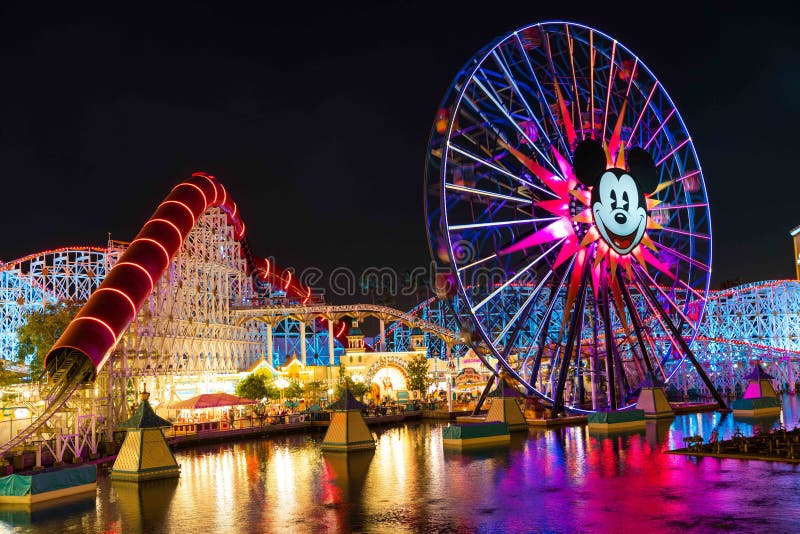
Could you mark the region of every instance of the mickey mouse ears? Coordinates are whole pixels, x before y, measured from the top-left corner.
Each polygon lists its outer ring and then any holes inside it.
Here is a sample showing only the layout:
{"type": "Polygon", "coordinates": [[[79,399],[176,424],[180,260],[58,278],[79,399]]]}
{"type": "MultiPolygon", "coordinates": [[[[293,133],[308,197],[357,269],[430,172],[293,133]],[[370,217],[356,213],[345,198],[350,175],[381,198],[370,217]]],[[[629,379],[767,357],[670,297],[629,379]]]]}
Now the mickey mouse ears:
{"type": "MultiPolygon", "coordinates": [[[[579,143],[574,153],[573,164],[575,175],[581,182],[590,187],[594,187],[607,167],[607,160],[605,150],[601,144],[594,140],[588,139],[579,143]]],[[[641,148],[636,147],[626,152],[627,171],[638,181],[644,193],[652,191],[658,186],[658,173],[652,158],[648,152],[641,148]]]]}

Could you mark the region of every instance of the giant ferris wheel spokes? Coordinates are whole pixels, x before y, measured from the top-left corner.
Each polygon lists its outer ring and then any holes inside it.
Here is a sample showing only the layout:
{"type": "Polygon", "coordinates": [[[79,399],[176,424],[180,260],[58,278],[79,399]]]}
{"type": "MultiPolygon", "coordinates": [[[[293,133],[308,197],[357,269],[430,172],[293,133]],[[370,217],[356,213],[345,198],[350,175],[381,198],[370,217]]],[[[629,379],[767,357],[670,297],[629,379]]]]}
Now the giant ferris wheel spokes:
{"type": "Polygon", "coordinates": [[[708,203],[700,167],[691,139],[670,97],[645,65],[620,43],[593,29],[572,23],[554,22],[527,26],[501,38],[477,54],[458,75],[442,104],[431,137],[426,174],[428,227],[435,260],[452,272],[459,298],[466,302],[460,322],[469,324],[497,362],[495,371],[504,370],[558,411],[624,407],[648,376],[668,382],[684,360],[688,358],[722,408],[726,405],[689,349],[703,311],[710,278],[711,236],[708,203]]]}

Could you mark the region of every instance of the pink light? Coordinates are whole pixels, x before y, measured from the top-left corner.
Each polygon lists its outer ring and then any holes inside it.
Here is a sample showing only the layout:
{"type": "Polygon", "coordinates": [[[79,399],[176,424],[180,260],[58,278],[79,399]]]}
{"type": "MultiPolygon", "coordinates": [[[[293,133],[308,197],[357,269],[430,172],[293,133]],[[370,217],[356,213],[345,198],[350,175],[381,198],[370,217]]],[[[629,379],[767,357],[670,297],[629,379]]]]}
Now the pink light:
{"type": "Polygon", "coordinates": [[[674,148],[665,156],[660,160],[656,163],[657,168],[659,166],[667,159],[671,156],[678,150],[682,147],[686,145],[690,140],[690,138],[686,138],[685,140],[680,143],[674,148]]]}
{"type": "Polygon", "coordinates": [[[671,111],[651,136],[647,143],[645,144],[644,149],[646,150],[647,148],[657,136],[660,131],[662,130],[676,110],[673,108],[671,111]]]}
{"type": "Polygon", "coordinates": [[[655,91],[658,86],[658,82],[656,82],[652,88],[649,94],[647,99],[644,104],[635,124],[631,131],[630,136],[629,134],[629,139],[633,139],[634,134],[638,127],[647,109],[651,99],[655,91]]]}
{"type": "Polygon", "coordinates": [[[540,244],[551,241],[565,238],[573,233],[569,221],[565,219],[561,219],[551,224],[529,236],[528,236],[504,249],[499,252],[500,255],[505,255],[540,244]]]}

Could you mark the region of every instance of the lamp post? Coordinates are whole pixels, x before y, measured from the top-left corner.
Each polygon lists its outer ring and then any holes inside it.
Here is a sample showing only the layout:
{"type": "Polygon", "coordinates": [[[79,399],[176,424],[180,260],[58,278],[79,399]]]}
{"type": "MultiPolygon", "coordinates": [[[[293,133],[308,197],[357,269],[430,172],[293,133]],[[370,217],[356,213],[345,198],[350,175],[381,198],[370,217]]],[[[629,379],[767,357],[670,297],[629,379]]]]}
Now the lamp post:
{"type": "Polygon", "coordinates": [[[447,361],[447,370],[446,374],[447,386],[448,412],[452,413],[453,409],[452,390],[452,374],[455,370],[455,364],[452,357],[447,361]]]}
{"type": "Polygon", "coordinates": [[[283,378],[280,378],[275,381],[275,386],[279,389],[280,395],[280,399],[282,402],[283,397],[282,397],[284,389],[289,386],[289,382],[283,378]]]}

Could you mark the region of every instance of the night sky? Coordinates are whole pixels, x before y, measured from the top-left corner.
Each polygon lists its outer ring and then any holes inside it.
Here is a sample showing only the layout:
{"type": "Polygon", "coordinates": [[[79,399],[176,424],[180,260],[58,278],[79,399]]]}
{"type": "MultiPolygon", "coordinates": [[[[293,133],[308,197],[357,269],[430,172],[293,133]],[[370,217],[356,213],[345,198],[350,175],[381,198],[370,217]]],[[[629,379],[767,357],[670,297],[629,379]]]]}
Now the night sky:
{"type": "Polygon", "coordinates": [[[667,88],[686,122],[704,168],[711,204],[714,236],[713,285],[738,276],[745,281],[793,277],[791,229],[800,224],[797,210],[800,109],[799,12],[758,1],[758,12],[721,4],[705,7],[699,4],[597,2],[586,4],[530,1],[514,5],[501,2],[410,2],[387,5],[293,2],[246,5],[218,1],[214,5],[161,3],[147,8],[138,3],[87,7],[33,3],[0,5],[0,160],[3,169],[0,259],[8,260],[39,250],[70,244],[104,244],[109,231],[115,239],[130,240],[170,189],[191,171],[204,170],[218,176],[241,206],[252,251],[298,268],[314,265],[328,272],[335,267],[389,266],[402,270],[429,262],[423,214],[423,171],[427,139],[437,106],[454,75],[472,54],[495,37],[529,22],[558,18],[587,23],[615,37],[643,59],[667,88]]]}

